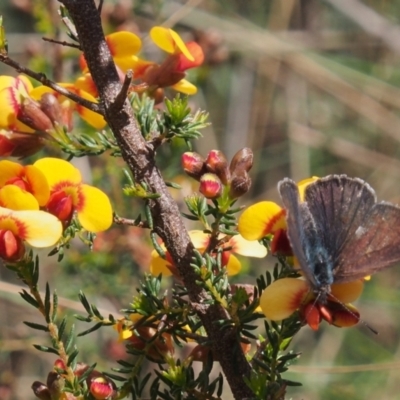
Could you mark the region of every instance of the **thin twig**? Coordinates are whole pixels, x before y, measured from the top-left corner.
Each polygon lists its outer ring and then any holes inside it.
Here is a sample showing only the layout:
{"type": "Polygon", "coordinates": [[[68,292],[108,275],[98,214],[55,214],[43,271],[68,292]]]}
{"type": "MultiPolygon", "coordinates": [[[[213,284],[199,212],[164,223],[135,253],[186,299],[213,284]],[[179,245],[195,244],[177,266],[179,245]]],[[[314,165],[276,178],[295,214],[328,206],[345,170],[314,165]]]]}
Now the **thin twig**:
{"type": "Polygon", "coordinates": [[[47,78],[44,73],[38,73],[28,68],[21,65],[17,62],[6,55],[0,54],[0,62],[1,62],[15,69],[17,72],[22,73],[40,82],[45,86],[49,87],[59,93],[88,109],[101,115],[104,115],[103,107],[100,104],[89,101],[77,95],[54,82],[47,78]]]}
{"type": "Polygon", "coordinates": [[[82,50],[81,49],[80,45],[69,42],[63,41],[59,41],[55,39],[50,38],[42,37],[42,40],[48,42],[58,44],[64,46],[70,47],[73,48],[80,50],[82,50]]]}

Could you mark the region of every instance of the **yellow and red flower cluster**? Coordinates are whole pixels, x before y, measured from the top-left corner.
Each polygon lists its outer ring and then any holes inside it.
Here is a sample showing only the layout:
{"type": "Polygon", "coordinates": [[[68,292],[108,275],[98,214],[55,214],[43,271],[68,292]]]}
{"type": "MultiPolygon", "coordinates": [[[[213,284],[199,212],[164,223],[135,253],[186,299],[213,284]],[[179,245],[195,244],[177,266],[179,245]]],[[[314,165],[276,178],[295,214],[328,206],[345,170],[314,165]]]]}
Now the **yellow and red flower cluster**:
{"type": "MultiPolygon", "coordinates": [[[[30,81],[23,74],[16,77],[6,76],[0,76],[0,107],[2,111],[0,115],[0,156],[25,157],[35,153],[43,146],[44,139],[50,139],[53,130],[61,129],[72,130],[72,112],[76,110],[83,119],[97,129],[103,129],[106,123],[102,116],[76,103],[45,86],[33,87],[30,81]]],[[[61,86],[89,101],[97,102],[96,98],[72,84],[60,83],[61,86]]]]}
{"type": "MultiPolygon", "coordinates": [[[[358,280],[351,282],[331,285],[331,293],[326,304],[322,304],[317,301],[315,294],[307,281],[302,278],[283,278],[275,281],[265,289],[260,298],[260,306],[266,317],[272,320],[281,320],[287,318],[298,309],[301,317],[312,329],[316,330],[322,320],[339,327],[346,327],[354,325],[359,322],[359,314],[356,308],[349,303],[354,301],[361,295],[363,288],[363,280],[358,280]]],[[[264,201],[255,204],[246,209],[239,219],[238,230],[246,240],[259,240],[268,235],[272,236],[271,243],[271,254],[287,256],[296,267],[296,260],[293,256],[286,232],[285,210],[274,202],[264,201]]],[[[306,186],[318,178],[312,178],[301,181],[298,185],[301,199],[303,199],[306,186]]]]}
{"type": "MultiPolygon", "coordinates": [[[[185,79],[185,72],[189,69],[196,67],[202,64],[204,59],[204,55],[200,46],[195,42],[191,42],[185,43],[181,38],[174,30],[162,27],[153,27],[150,32],[150,37],[154,43],[168,54],[165,60],[160,64],[142,59],[137,56],[141,49],[142,44],[140,38],[133,33],[124,31],[116,32],[106,36],[106,40],[115,63],[119,71],[121,80],[122,80],[128,70],[132,70],[134,80],[140,83],[134,90],[141,93],[145,91],[153,97],[160,94],[157,91],[166,87],[171,87],[175,90],[190,95],[197,93],[197,88],[185,79]]],[[[97,97],[97,89],[88,70],[86,62],[83,55],[80,57],[80,65],[83,75],[77,79],[74,86],[96,97],[97,97]]]]}
{"type": "Polygon", "coordinates": [[[15,261],[21,258],[25,251],[23,241],[27,242],[31,246],[40,248],[54,245],[61,237],[63,230],[70,222],[75,212],[80,223],[84,229],[93,232],[98,232],[106,229],[112,224],[112,209],[108,198],[103,192],[96,188],[82,183],[82,178],[79,170],[66,161],[54,158],[43,158],[31,165],[25,166],[6,160],[0,161],[0,257],[8,261],[15,261]]]}
{"type": "MultiPolygon", "coordinates": [[[[33,154],[43,146],[44,140],[51,138],[52,131],[61,128],[71,132],[73,125],[72,118],[73,112],[77,112],[83,120],[98,130],[103,129],[106,123],[102,116],[80,105],[50,88],[45,86],[33,87],[30,81],[24,76],[20,75],[16,77],[6,76],[0,76],[0,107],[2,111],[0,115],[0,156],[24,157],[33,154]]],[[[134,80],[137,84],[131,89],[139,93],[145,92],[158,100],[162,99],[163,88],[169,87],[186,94],[193,94],[197,93],[197,88],[185,79],[186,71],[202,64],[204,57],[201,47],[195,42],[184,43],[178,34],[171,29],[160,27],[154,27],[150,32],[150,36],[156,45],[169,54],[161,64],[141,59],[137,55],[141,48],[141,41],[138,36],[130,32],[122,31],[108,35],[106,39],[115,62],[122,82],[127,71],[132,70],[134,74],[134,80]]],[[[96,103],[98,95],[97,89],[88,70],[83,54],[80,59],[80,64],[83,74],[73,83],[59,83],[58,85],[86,100],[96,103]]]]}

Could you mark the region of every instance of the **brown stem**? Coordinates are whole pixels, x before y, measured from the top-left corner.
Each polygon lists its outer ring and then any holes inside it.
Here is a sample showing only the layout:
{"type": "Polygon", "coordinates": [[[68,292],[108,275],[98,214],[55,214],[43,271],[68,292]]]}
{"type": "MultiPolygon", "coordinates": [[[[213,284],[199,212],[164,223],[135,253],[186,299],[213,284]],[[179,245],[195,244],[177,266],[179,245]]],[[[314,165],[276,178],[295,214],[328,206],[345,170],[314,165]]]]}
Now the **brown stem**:
{"type": "Polygon", "coordinates": [[[186,287],[193,307],[199,315],[211,341],[214,354],[218,354],[219,361],[236,400],[254,397],[252,392],[243,381],[243,376],[250,376],[250,366],[240,349],[240,342],[235,328],[228,328],[221,330],[216,322],[229,319],[229,313],[219,304],[211,305],[207,303],[208,295],[195,281],[200,278],[190,266],[194,255],[194,248],[181,218],[177,204],[173,200],[155,163],[153,150],[145,141],[141,134],[130,103],[126,100],[122,106],[115,104],[121,89],[121,85],[116,68],[103,34],[100,17],[93,0],[60,0],[66,7],[75,25],[89,70],[96,85],[105,109],[105,118],[114,134],[121,149],[122,155],[137,182],[146,182],[150,192],[159,194],[160,198],[148,200],[154,223],[154,231],[161,237],[170,253],[186,287]]]}

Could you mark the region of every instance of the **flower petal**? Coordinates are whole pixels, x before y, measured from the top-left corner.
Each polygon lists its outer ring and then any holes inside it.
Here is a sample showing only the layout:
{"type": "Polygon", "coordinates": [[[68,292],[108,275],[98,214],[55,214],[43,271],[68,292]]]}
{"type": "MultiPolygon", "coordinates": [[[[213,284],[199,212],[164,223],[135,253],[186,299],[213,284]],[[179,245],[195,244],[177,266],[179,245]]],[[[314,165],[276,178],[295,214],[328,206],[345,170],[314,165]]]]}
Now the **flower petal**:
{"type": "Polygon", "coordinates": [[[80,184],[82,180],[80,171],[76,168],[70,163],[64,160],[55,158],[48,157],[40,159],[34,163],[34,166],[38,168],[42,172],[46,178],[49,185],[51,191],[57,190],[59,185],[60,186],[64,187],[68,185],[75,185],[80,184]]]}
{"type": "Polygon", "coordinates": [[[4,186],[6,182],[12,178],[20,176],[21,176],[22,173],[23,175],[24,167],[18,163],[7,160],[4,160],[0,161],[0,187],[4,186]]]}
{"type": "Polygon", "coordinates": [[[180,55],[179,62],[176,68],[179,71],[185,71],[188,69],[197,67],[201,65],[204,61],[204,55],[203,51],[201,47],[198,43],[194,42],[187,42],[186,46],[190,53],[193,57],[193,60],[190,60],[183,54],[180,55]]]}
{"type": "Polygon", "coordinates": [[[157,46],[168,53],[173,54],[175,51],[175,44],[170,32],[171,30],[167,28],[156,26],[151,29],[149,33],[152,40],[157,46]]]}
{"type": "Polygon", "coordinates": [[[142,45],[141,39],[133,33],[126,31],[120,31],[112,33],[106,36],[106,41],[109,47],[111,53],[113,57],[124,57],[134,55],[138,53],[141,49],[142,45]]]}
{"type": "Polygon", "coordinates": [[[210,236],[211,235],[207,234],[200,230],[192,230],[188,232],[191,240],[193,244],[196,249],[206,249],[208,245],[210,236]]]}
{"type": "Polygon", "coordinates": [[[8,209],[0,207],[0,228],[13,230],[13,233],[30,244],[31,246],[40,248],[52,246],[58,241],[62,234],[62,224],[55,216],[43,211],[12,211],[8,209]],[[15,228],[11,229],[13,224],[15,228]]]}
{"type": "Polygon", "coordinates": [[[15,185],[6,185],[0,189],[0,206],[6,208],[13,210],[39,210],[39,205],[37,199],[30,193],[26,191],[15,185]]]}
{"type": "Polygon", "coordinates": [[[33,194],[37,200],[40,206],[45,206],[46,205],[50,195],[50,190],[48,182],[45,176],[41,170],[36,167],[32,165],[25,166],[25,176],[31,188],[33,194]]]}
{"type": "Polygon", "coordinates": [[[350,282],[331,284],[331,292],[333,300],[337,300],[342,303],[349,303],[354,301],[358,299],[361,295],[363,290],[364,284],[363,280],[358,280],[350,282]]]}
{"type": "Polygon", "coordinates": [[[301,201],[304,201],[304,193],[307,186],[312,183],[319,179],[320,178],[316,176],[312,176],[314,177],[304,179],[297,183],[297,184],[299,191],[301,201]]]}
{"type": "Polygon", "coordinates": [[[350,327],[356,325],[360,320],[360,314],[356,307],[350,304],[341,305],[337,303],[336,304],[332,302],[333,303],[329,303],[329,309],[331,313],[332,319],[332,324],[339,327],[350,327]]]}
{"type": "Polygon", "coordinates": [[[85,229],[91,232],[98,232],[103,231],[109,228],[113,221],[113,213],[110,201],[106,194],[98,188],[83,184],[80,186],[82,196],[78,197],[84,201],[77,205],[78,220],[85,229]]]}
{"type": "Polygon", "coordinates": [[[243,237],[248,240],[259,240],[268,234],[276,232],[279,229],[286,229],[285,210],[275,203],[268,201],[263,201],[253,205],[244,210],[238,221],[238,230],[243,237]]]}
{"type": "Polygon", "coordinates": [[[267,251],[266,247],[262,245],[257,241],[250,241],[245,239],[240,235],[235,235],[230,239],[229,244],[232,245],[232,251],[240,255],[261,258],[265,257],[267,255],[267,251]]]}
{"type": "Polygon", "coordinates": [[[29,127],[18,120],[17,116],[20,111],[22,99],[22,94],[16,89],[12,87],[8,87],[0,91],[0,106],[1,110],[0,117],[0,128],[8,129],[30,133],[35,131],[29,127]]]}
{"type": "Polygon", "coordinates": [[[197,87],[185,79],[182,79],[178,82],[170,87],[177,91],[188,95],[193,95],[197,93],[197,87]]]}
{"type": "Polygon", "coordinates": [[[307,282],[303,280],[295,278],[282,278],[274,282],[264,290],[260,298],[260,304],[262,311],[269,320],[281,320],[289,317],[300,306],[307,295],[310,291],[310,288],[307,282]]]}
{"type": "Polygon", "coordinates": [[[172,274],[171,270],[167,266],[171,264],[168,261],[160,257],[156,250],[153,250],[151,254],[151,258],[150,271],[154,276],[159,276],[157,275],[162,274],[164,276],[171,276],[172,274]]]}
{"type": "Polygon", "coordinates": [[[229,257],[226,267],[227,273],[230,277],[239,273],[241,269],[241,264],[239,260],[232,254],[230,254],[229,257]]]}

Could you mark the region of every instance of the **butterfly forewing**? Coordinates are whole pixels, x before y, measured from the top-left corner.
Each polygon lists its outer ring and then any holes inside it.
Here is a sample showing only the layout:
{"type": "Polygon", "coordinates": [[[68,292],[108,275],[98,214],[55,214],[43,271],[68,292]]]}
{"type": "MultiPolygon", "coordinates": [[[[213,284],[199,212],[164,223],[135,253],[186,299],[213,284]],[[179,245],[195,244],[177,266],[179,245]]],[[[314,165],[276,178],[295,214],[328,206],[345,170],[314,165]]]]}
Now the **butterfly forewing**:
{"type": "Polygon", "coordinates": [[[318,180],[307,187],[305,193],[305,200],[307,203],[321,237],[323,245],[330,256],[332,261],[334,277],[336,282],[337,274],[341,274],[339,258],[343,260],[342,249],[355,238],[355,234],[360,226],[368,217],[376,201],[375,193],[369,185],[357,178],[353,179],[343,175],[332,175],[318,180]]]}

